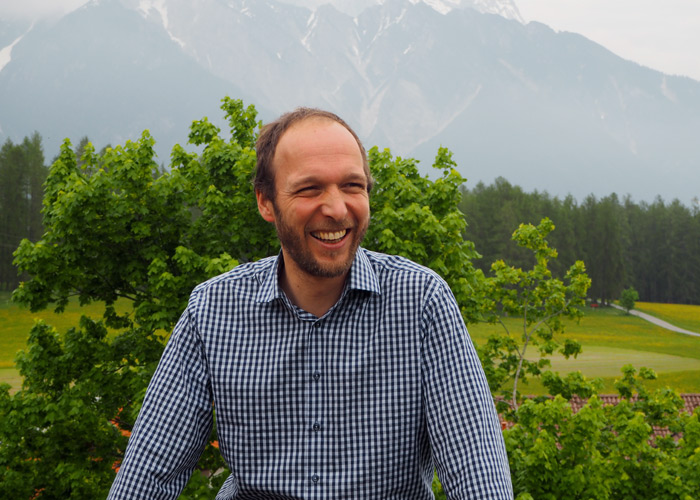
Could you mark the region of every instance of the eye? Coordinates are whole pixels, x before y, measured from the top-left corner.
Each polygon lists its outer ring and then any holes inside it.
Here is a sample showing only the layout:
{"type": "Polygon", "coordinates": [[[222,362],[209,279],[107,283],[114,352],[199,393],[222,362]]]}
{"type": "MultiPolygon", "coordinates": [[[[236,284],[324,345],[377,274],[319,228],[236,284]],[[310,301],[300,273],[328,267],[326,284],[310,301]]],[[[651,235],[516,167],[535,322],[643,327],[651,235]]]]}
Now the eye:
{"type": "Polygon", "coordinates": [[[318,192],[319,190],[318,186],[312,185],[307,185],[309,186],[304,186],[300,188],[296,191],[296,194],[306,196],[312,195],[318,192]]]}
{"type": "Polygon", "coordinates": [[[345,189],[351,192],[358,192],[366,190],[366,187],[364,183],[360,182],[350,182],[346,184],[345,185],[345,189]]]}

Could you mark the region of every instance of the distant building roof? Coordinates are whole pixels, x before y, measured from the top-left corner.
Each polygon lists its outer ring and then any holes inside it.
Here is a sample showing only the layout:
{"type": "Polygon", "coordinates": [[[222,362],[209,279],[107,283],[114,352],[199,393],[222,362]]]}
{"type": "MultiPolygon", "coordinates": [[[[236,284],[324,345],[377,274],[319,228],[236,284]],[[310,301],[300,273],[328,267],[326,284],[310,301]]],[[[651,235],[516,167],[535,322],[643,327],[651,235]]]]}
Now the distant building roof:
{"type": "MultiPolygon", "coordinates": [[[[680,394],[680,395],[684,402],[684,409],[687,413],[692,414],[696,407],[700,407],[700,393],[688,393],[686,394],[680,394]]],[[[604,405],[616,405],[620,400],[620,396],[613,394],[600,394],[598,397],[604,405]]],[[[571,408],[574,412],[578,412],[587,402],[587,399],[581,398],[575,395],[570,401],[571,408]]]]}
{"type": "MultiPolygon", "coordinates": [[[[680,395],[684,402],[684,411],[691,415],[696,408],[700,407],[700,393],[688,393],[680,395]]],[[[619,403],[621,399],[619,395],[611,394],[600,394],[596,397],[605,405],[615,405],[619,403]]],[[[587,398],[581,398],[575,395],[568,401],[574,413],[578,412],[587,402],[587,398]]],[[[653,427],[653,438],[670,435],[668,429],[657,427],[653,427]]],[[[501,427],[504,429],[512,427],[513,423],[501,419],[501,427]]],[[[678,439],[681,436],[673,436],[678,439]]]]}

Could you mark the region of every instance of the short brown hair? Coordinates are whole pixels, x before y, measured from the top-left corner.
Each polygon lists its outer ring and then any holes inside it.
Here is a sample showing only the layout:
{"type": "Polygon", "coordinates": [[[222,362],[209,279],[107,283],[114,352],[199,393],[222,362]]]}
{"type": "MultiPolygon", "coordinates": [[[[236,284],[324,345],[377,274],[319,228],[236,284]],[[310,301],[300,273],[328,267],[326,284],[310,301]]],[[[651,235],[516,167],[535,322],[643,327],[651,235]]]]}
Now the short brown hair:
{"type": "Polygon", "coordinates": [[[361,152],[363,167],[367,180],[367,192],[371,190],[373,179],[370,172],[366,151],[357,135],[351,127],[336,114],[315,108],[300,107],[293,111],[284,114],[274,121],[263,126],[256,142],[256,148],[257,158],[254,185],[255,190],[260,192],[268,199],[274,201],[275,195],[275,178],[273,162],[278,143],[284,133],[295,124],[313,118],[319,118],[337,122],[349,131],[355,139],[361,152]]]}

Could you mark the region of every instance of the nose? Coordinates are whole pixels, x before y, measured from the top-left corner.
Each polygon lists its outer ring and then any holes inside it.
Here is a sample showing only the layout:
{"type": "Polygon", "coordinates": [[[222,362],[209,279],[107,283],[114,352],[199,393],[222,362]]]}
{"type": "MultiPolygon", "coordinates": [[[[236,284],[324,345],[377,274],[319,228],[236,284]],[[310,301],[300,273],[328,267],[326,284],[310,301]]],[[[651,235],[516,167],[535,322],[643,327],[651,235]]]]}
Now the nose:
{"type": "Polygon", "coordinates": [[[321,211],[322,215],[339,221],[345,219],[348,212],[345,198],[341,190],[336,187],[332,187],[325,192],[321,201],[321,211]]]}

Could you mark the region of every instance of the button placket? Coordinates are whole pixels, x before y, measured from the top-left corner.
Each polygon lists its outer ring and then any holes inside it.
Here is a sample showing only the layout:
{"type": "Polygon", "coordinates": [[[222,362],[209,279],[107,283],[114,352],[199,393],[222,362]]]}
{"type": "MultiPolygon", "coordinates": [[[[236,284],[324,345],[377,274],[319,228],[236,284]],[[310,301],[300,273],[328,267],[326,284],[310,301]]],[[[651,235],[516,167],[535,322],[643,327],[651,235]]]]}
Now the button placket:
{"type": "Polygon", "coordinates": [[[308,443],[309,455],[308,459],[309,487],[314,489],[314,495],[319,495],[323,465],[320,461],[323,445],[323,428],[322,421],[324,404],[322,387],[320,383],[322,378],[321,373],[323,347],[322,322],[317,321],[312,324],[310,334],[309,355],[311,379],[308,393],[310,397],[307,416],[308,420],[308,443]]]}

